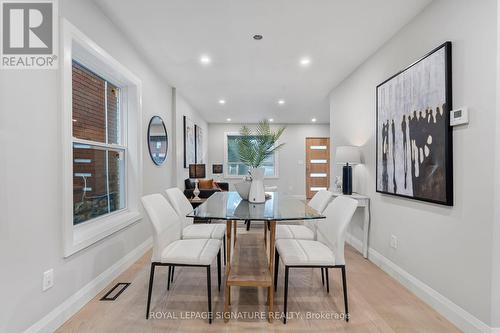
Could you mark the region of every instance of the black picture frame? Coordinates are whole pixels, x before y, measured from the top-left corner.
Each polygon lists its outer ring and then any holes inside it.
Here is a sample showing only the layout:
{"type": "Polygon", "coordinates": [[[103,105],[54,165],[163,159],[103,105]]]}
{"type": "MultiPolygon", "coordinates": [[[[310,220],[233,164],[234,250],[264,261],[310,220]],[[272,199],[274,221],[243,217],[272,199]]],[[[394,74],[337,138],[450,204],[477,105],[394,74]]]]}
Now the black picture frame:
{"type": "MultiPolygon", "coordinates": [[[[447,41],[434,49],[424,56],[407,67],[385,80],[376,87],[376,173],[376,192],[384,194],[426,202],[449,206],[453,206],[453,137],[452,128],[450,125],[450,112],[453,108],[452,103],[452,43],[447,41]],[[384,150],[385,148],[379,145],[381,137],[379,131],[380,124],[379,113],[379,90],[386,84],[395,78],[413,69],[415,66],[444,48],[444,61],[443,65],[444,77],[444,95],[445,101],[442,107],[443,113],[440,119],[440,129],[439,133],[444,151],[444,158],[439,165],[439,167],[444,167],[444,176],[439,178],[441,182],[444,178],[445,184],[438,187],[445,193],[434,194],[434,196],[440,196],[440,200],[434,197],[418,195],[412,195],[397,193],[396,178],[396,163],[393,159],[394,182],[392,192],[379,187],[380,183],[379,178],[379,165],[380,163],[379,148],[381,149],[382,155],[386,154],[386,161],[385,172],[387,173],[387,154],[384,150]]],[[[412,152],[412,140],[410,126],[410,117],[408,117],[408,127],[406,127],[405,116],[403,116],[404,128],[408,128],[408,136],[410,139],[410,165],[412,169],[409,177],[413,177],[412,152]]],[[[420,183],[421,187],[426,189],[427,193],[432,193],[430,189],[435,182],[432,182],[432,184],[426,187],[425,183],[420,183]]],[[[390,142],[389,135],[389,121],[387,119],[386,135],[386,140],[390,142]]],[[[391,125],[393,145],[394,147],[394,129],[395,125],[394,118],[391,125]]],[[[432,117],[425,108],[425,117],[432,117]]],[[[415,120],[416,110],[413,113],[412,120],[415,120]]],[[[404,144],[402,149],[406,151],[408,146],[404,144]]],[[[405,187],[406,183],[407,171],[405,171],[405,187]]],[[[406,156],[405,162],[406,166],[408,160],[406,156]]],[[[412,178],[412,186],[415,185],[412,178]]],[[[419,115],[423,114],[421,109],[419,115]]],[[[434,118],[437,119],[437,112],[434,118]]],[[[393,156],[397,155],[393,151],[393,156]]],[[[406,131],[403,135],[406,137],[406,131]]],[[[386,120],[383,120],[384,125],[386,120]]],[[[436,130],[437,126],[433,129],[436,130]]]]}

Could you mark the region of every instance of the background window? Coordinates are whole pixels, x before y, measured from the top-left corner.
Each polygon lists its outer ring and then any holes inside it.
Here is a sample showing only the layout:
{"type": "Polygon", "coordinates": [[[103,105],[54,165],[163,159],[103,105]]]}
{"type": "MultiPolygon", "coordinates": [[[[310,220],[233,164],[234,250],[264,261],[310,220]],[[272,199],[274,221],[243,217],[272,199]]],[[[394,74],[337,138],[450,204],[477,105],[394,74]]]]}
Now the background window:
{"type": "Polygon", "coordinates": [[[120,101],[120,88],[89,70],[73,60],[72,69],[72,90],[73,148],[73,224],[78,224],[125,208],[125,161],[126,147],[121,145],[123,141],[120,101]]]}
{"type": "MultiPolygon", "coordinates": [[[[227,135],[227,164],[226,168],[228,176],[243,176],[248,175],[248,167],[241,162],[238,157],[238,148],[236,140],[239,135],[227,135]]],[[[262,167],[265,168],[265,177],[274,177],[277,175],[275,165],[276,157],[274,153],[264,161],[262,167]]]]}

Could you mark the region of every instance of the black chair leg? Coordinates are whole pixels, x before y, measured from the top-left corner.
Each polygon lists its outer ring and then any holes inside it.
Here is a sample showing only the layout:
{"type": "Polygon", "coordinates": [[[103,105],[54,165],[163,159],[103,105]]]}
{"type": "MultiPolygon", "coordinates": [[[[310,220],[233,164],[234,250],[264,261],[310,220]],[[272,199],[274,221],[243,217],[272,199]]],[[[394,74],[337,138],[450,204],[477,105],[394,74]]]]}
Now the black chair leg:
{"type": "Polygon", "coordinates": [[[172,266],[168,266],[168,271],[167,286],[167,290],[171,289],[170,288],[171,276],[172,266]]]}
{"type": "Polygon", "coordinates": [[[174,278],[175,266],[172,266],[171,278],[171,282],[173,282],[174,278]]]}
{"type": "Polygon", "coordinates": [[[286,324],[287,312],[287,306],[288,288],[288,283],[289,267],[287,266],[285,266],[285,276],[284,295],[284,316],[283,320],[284,324],[286,324]]]}
{"type": "Polygon", "coordinates": [[[246,224],[247,224],[246,230],[249,231],[250,229],[250,224],[251,224],[250,220],[246,220],[246,224]]]}
{"type": "Polygon", "coordinates": [[[276,292],[277,288],[278,275],[279,271],[279,253],[275,248],[274,270],[274,292],[276,292]]]}
{"type": "Polygon", "coordinates": [[[349,320],[348,301],[347,291],[347,287],[346,274],[345,266],[343,266],[341,267],[342,273],[343,291],[344,297],[345,313],[346,317],[345,316],[347,323],[349,320]]]}
{"type": "Polygon", "coordinates": [[[325,268],[325,274],[327,289],[327,293],[329,293],[329,281],[328,268],[325,268]]]}
{"type": "Polygon", "coordinates": [[[208,312],[209,324],[213,323],[212,322],[212,311],[211,292],[211,271],[210,266],[207,266],[207,284],[208,302],[208,312]]]}
{"type": "Polygon", "coordinates": [[[223,239],[223,243],[224,259],[224,266],[226,263],[226,237],[224,234],[223,239]]]}
{"type": "Polygon", "coordinates": [[[322,284],[324,287],[324,281],[325,283],[324,278],[324,268],[321,268],[321,274],[322,284]]]}
{"type": "Polygon", "coordinates": [[[219,251],[217,255],[217,265],[218,283],[218,290],[220,293],[221,279],[221,253],[219,248],[219,251]]]}
{"type": "Polygon", "coordinates": [[[146,312],[146,319],[149,319],[149,314],[150,306],[152,291],[153,286],[155,269],[156,265],[152,263],[151,265],[150,276],[148,291],[147,309],[146,312]]]}

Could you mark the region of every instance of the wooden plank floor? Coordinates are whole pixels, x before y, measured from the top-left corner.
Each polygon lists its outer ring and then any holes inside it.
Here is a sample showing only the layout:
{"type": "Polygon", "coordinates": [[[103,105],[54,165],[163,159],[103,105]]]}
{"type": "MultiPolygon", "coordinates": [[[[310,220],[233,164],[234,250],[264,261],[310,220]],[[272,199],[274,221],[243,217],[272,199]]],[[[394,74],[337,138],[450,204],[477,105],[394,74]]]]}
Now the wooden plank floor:
{"type": "MultiPolygon", "coordinates": [[[[145,315],[150,257],[149,252],[133,265],[61,327],[56,332],[202,332],[278,332],[291,330],[297,332],[324,332],[328,331],[351,332],[460,332],[457,328],[380,269],[365,259],[352,248],[348,246],[346,253],[349,302],[351,318],[349,324],[342,320],[328,319],[305,319],[308,313],[316,315],[331,315],[344,312],[340,274],[340,270],[330,270],[330,294],[326,294],[326,288],[322,287],[320,269],[294,269],[290,271],[288,312],[299,312],[302,318],[290,318],[285,325],[277,319],[271,324],[264,318],[247,318],[231,319],[226,325],[222,318],[216,318],[211,326],[206,319],[198,318],[185,319],[194,312],[207,312],[206,273],[204,268],[176,267],[173,286],[170,291],[166,291],[167,267],[156,269],[151,309],[163,318],[145,320],[145,315]],[[116,282],[128,282],[132,283],[115,302],[98,301],[116,282]]],[[[266,310],[267,291],[263,288],[232,287],[232,311],[234,315],[245,312],[249,315],[266,310]]],[[[217,288],[216,266],[214,262],[212,269],[212,286],[213,311],[222,313],[224,299],[223,295],[224,287],[219,294],[217,288]]],[[[284,268],[280,263],[280,275],[275,300],[275,311],[283,311],[283,288],[284,268]]],[[[262,229],[257,225],[253,226],[246,237],[262,237],[262,229]]],[[[238,233],[247,233],[243,228],[239,228],[238,233]]]]}

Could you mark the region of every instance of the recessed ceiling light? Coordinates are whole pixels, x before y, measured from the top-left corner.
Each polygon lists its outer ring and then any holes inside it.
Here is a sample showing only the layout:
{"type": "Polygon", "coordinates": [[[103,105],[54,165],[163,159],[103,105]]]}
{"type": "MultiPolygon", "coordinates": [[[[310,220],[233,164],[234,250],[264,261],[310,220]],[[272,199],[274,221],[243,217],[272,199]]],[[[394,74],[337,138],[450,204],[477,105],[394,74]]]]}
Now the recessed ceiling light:
{"type": "Polygon", "coordinates": [[[262,40],[263,38],[263,36],[259,34],[255,34],[254,36],[253,34],[253,39],[256,40],[262,40]]]}
{"type": "Polygon", "coordinates": [[[227,122],[231,122],[231,118],[227,118],[226,120],[227,122]]]}
{"type": "Polygon", "coordinates": [[[278,104],[282,105],[285,104],[285,100],[281,99],[279,99],[278,102],[278,104]]]}
{"type": "Polygon", "coordinates": [[[274,122],[274,119],[273,118],[269,118],[269,122],[274,122]]]}
{"type": "Polygon", "coordinates": [[[316,118],[312,118],[311,120],[312,122],[316,122],[318,120],[316,118]]]}
{"type": "Polygon", "coordinates": [[[202,55],[200,58],[200,63],[204,65],[208,65],[210,64],[212,60],[211,59],[208,55],[202,55]]]}
{"type": "Polygon", "coordinates": [[[312,60],[308,57],[304,57],[300,59],[300,65],[304,67],[306,67],[310,65],[311,61],[312,60]]]}
{"type": "Polygon", "coordinates": [[[220,102],[218,103],[224,105],[226,102],[224,99],[221,99],[217,102],[220,102]]]}

